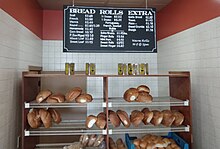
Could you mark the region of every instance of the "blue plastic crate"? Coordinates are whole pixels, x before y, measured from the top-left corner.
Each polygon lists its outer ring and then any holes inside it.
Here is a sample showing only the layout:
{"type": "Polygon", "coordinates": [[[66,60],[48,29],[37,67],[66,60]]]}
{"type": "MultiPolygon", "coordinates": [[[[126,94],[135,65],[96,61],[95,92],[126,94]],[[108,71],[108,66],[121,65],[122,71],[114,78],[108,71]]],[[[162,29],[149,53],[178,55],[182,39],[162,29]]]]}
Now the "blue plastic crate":
{"type": "MultiPolygon", "coordinates": [[[[185,141],[175,133],[171,132],[170,132],[167,134],[169,135],[164,137],[169,138],[170,138],[174,140],[180,147],[182,149],[189,149],[189,146],[187,142],[185,141]]],[[[136,137],[130,137],[129,134],[125,134],[125,141],[128,148],[129,149],[135,149],[135,145],[132,143],[134,139],[138,138],[136,137]]]]}

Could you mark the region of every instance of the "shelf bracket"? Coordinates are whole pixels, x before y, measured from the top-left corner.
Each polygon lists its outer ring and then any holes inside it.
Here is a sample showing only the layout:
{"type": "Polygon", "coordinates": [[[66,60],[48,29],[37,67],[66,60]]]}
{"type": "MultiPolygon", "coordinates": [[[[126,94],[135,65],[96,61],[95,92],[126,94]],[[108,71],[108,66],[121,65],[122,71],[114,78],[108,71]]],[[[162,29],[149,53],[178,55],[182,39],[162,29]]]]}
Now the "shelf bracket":
{"type": "Polygon", "coordinates": [[[189,106],[189,100],[185,100],[187,101],[184,101],[184,106],[189,106]]]}
{"type": "Polygon", "coordinates": [[[23,131],[25,132],[25,136],[30,136],[30,131],[26,131],[26,129],[23,131]]]}
{"type": "Polygon", "coordinates": [[[185,132],[189,132],[190,130],[190,126],[188,124],[186,128],[185,126],[185,132]]]}
{"type": "Polygon", "coordinates": [[[30,104],[26,102],[24,103],[25,107],[26,108],[30,108],[30,104]]]}

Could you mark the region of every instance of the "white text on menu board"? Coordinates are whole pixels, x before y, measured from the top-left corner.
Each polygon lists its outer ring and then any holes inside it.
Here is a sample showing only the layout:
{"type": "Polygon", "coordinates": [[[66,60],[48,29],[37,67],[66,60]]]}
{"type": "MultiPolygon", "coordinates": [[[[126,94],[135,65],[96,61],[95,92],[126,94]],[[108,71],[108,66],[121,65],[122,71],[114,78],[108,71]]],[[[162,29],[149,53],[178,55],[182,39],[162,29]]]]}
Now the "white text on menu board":
{"type": "MultiPolygon", "coordinates": [[[[145,32],[154,32],[154,28],[153,13],[150,11],[136,11],[130,10],[132,11],[128,11],[128,32],[136,32],[138,29],[145,30],[145,32]],[[145,19],[145,24],[138,24],[137,21],[139,19],[145,19]]],[[[146,38],[147,39],[138,39],[138,37],[137,37],[134,39],[133,37],[131,42],[132,46],[137,47],[146,47],[150,45],[150,40],[146,38]]]]}

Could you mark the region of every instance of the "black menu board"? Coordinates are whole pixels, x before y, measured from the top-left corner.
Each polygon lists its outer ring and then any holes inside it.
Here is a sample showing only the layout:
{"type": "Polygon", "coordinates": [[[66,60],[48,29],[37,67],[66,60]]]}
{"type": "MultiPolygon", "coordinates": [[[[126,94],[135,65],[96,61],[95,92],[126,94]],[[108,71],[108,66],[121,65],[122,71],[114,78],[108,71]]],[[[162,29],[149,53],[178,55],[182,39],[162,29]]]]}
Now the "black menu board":
{"type": "Polygon", "coordinates": [[[124,52],[139,53],[157,53],[156,44],[156,26],[155,22],[156,12],[154,8],[136,9],[132,8],[127,9],[123,8],[110,8],[88,7],[84,7],[64,6],[64,35],[63,52],[95,52],[99,53],[103,52],[110,53],[120,53],[124,52]]]}

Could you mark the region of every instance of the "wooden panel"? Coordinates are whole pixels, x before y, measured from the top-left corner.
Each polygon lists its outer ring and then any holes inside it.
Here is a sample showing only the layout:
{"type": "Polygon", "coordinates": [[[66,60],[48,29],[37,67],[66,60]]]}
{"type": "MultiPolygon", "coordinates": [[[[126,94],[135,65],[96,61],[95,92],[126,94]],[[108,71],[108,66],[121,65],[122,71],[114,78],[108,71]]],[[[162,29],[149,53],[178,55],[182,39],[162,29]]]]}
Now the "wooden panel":
{"type": "Polygon", "coordinates": [[[26,73],[25,71],[22,75],[22,99],[20,105],[21,103],[22,111],[22,121],[21,138],[21,148],[24,149],[30,149],[34,148],[35,144],[39,142],[39,138],[37,137],[25,137],[24,134],[24,130],[28,128],[29,126],[27,122],[27,114],[29,111],[29,109],[25,109],[24,104],[25,100],[27,102],[34,100],[39,90],[40,89],[39,84],[40,79],[38,78],[24,78],[24,76],[26,73]]]}
{"type": "MultiPolygon", "coordinates": [[[[103,80],[103,94],[104,98],[103,96],[105,103],[106,101],[106,108],[104,109],[106,114],[106,123],[107,121],[106,129],[108,130],[109,129],[108,122],[108,116],[109,118],[108,113],[108,77],[104,77],[103,80]]],[[[105,136],[106,144],[106,148],[109,149],[109,135],[107,130],[107,135],[105,136]]]]}
{"type": "MultiPolygon", "coordinates": [[[[185,77],[180,78],[174,77],[170,77],[169,80],[170,92],[170,96],[176,98],[181,99],[179,100],[184,100],[188,99],[189,101],[189,106],[175,107],[171,107],[171,110],[176,110],[180,112],[184,115],[185,119],[183,123],[185,125],[189,125],[190,127],[190,132],[188,132],[178,133],[179,137],[180,136],[189,143],[191,149],[192,149],[192,142],[193,144],[192,137],[192,115],[191,110],[192,112],[191,101],[191,92],[190,81],[190,77],[185,77]]],[[[190,75],[190,73],[188,72],[170,72],[170,74],[176,74],[180,73],[181,74],[185,74],[190,75]]]]}

